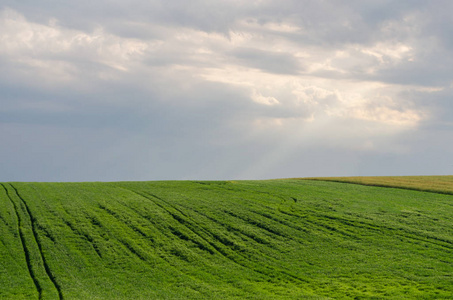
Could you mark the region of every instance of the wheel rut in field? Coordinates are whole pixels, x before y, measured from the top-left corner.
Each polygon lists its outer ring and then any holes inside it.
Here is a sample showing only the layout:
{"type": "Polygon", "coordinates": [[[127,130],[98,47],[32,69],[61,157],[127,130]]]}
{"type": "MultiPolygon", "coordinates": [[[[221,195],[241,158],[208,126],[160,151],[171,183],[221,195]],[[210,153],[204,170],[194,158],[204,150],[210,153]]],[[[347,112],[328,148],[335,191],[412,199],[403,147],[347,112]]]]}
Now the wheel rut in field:
{"type": "MultiPolygon", "coordinates": [[[[232,261],[244,267],[244,265],[239,263],[234,259],[232,259],[231,255],[222,248],[227,248],[232,246],[230,242],[219,236],[211,232],[200,226],[194,222],[190,223],[182,217],[161,203],[158,203],[158,201],[165,203],[168,206],[172,208],[183,216],[188,218],[182,211],[174,207],[161,198],[153,194],[149,193],[142,193],[131,190],[128,190],[152,202],[172,216],[174,220],[204,241],[219,253],[223,256],[232,261]],[[215,242],[217,242],[223,245],[222,247],[215,242]],[[209,239],[203,235],[207,235],[210,239],[209,239]]],[[[212,252],[212,250],[208,252],[212,252]]]]}
{"type": "Polygon", "coordinates": [[[134,232],[138,234],[142,237],[153,242],[154,242],[153,238],[148,235],[142,230],[133,224],[128,220],[127,219],[123,219],[119,214],[112,209],[103,204],[98,204],[99,209],[100,209],[117,220],[119,222],[126,225],[129,229],[133,230],[134,232]]]}
{"type": "Polygon", "coordinates": [[[197,224],[193,220],[190,222],[188,221],[189,217],[183,212],[179,209],[175,207],[156,195],[149,193],[142,193],[131,190],[128,190],[150,201],[170,215],[176,222],[193,234],[201,240],[196,240],[192,238],[187,236],[176,228],[170,228],[170,231],[175,235],[182,239],[190,240],[194,243],[201,249],[207,251],[212,254],[214,254],[214,249],[223,256],[229,259],[228,255],[223,248],[212,241],[217,240],[225,246],[228,246],[222,242],[219,237],[197,224]]]}
{"type": "Polygon", "coordinates": [[[275,271],[279,272],[285,278],[297,282],[307,283],[307,280],[289,273],[281,269],[277,270],[270,266],[262,266],[262,268],[257,268],[249,263],[248,262],[249,258],[243,255],[238,251],[237,246],[234,241],[232,241],[226,237],[220,235],[205,228],[189,217],[184,212],[160,197],[151,193],[147,192],[144,193],[135,191],[130,189],[126,189],[152,202],[170,214],[176,221],[206,242],[208,244],[213,248],[221,255],[235,264],[242,267],[263,275],[274,277],[275,271]]]}
{"type": "MultiPolygon", "coordinates": [[[[58,293],[59,299],[64,300],[61,288],[50,269],[42,250],[42,246],[40,242],[38,237],[36,220],[32,214],[26,202],[19,193],[16,187],[10,184],[16,195],[20,200],[23,204],[25,208],[25,211],[28,217],[32,227],[33,239],[37,246],[39,251],[39,254],[42,260],[45,271],[49,279],[52,283],[58,293]]],[[[40,294],[40,300],[42,293],[42,288],[40,294]]],[[[15,206],[16,211],[19,216],[17,211],[17,207],[15,206]]],[[[10,196],[10,200],[14,203],[11,198],[10,196]]]]}
{"type": "MultiPolygon", "coordinates": [[[[133,254],[139,258],[140,260],[148,263],[152,265],[152,260],[139,245],[134,245],[132,242],[114,235],[115,239],[129,250],[133,254]]],[[[105,206],[106,205],[99,204],[98,207],[112,217],[118,222],[126,225],[130,229],[132,230],[143,238],[148,241],[148,240],[152,241],[151,238],[138,228],[120,217],[117,213],[110,209],[105,206]]],[[[104,226],[98,221],[98,226],[102,227],[106,231],[108,231],[106,227],[104,226]]]]}
{"type": "Polygon", "coordinates": [[[4,184],[1,184],[6,193],[7,197],[12,204],[14,208],[17,220],[18,228],[19,235],[21,243],[25,256],[26,263],[27,265],[28,271],[33,282],[39,295],[39,299],[43,298],[42,297],[42,287],[41,287],[32,267],[32,266],[30,258],[30,251],[27,246],[26,243],[24,233],[22,229],[22,220],[18,211],[17,205],[16,204],[12,199],[10,195],[8,190],[4,184]]]}
{"type": "Polygon", "coordinates": [[[59,215],[55,213],[51,213],[56,217],[59,218],[65,225],[69,227],[72,232],[76,235],[79,236],[88,242],[96,253],[99,258],[102,259],[102,254],[93,237],[82,230],[77,228],[74,224],[74,223],[70,221],[64,217],[59,215]]]}
{"type": "Polygon", "coordinates": [[[308,214],[299,214],[286,211],[280,211],[281,213],[295,218],[313,230],[322,230],[328,232],[334,232],[343,236],[349,239],[359,240],[363,239],[362,233],[364,230],[368,234],[372,233],[382,236],[397,236],[416,243],[423,243],[438,247],[440,249],[445,252],[450,252],[453,248],[453,241],[435,235],[409,228],[405,228],[400,226],[395,226],[377,223],[368,222],[361,220],[344,218],[344,217],[330,215],[320,212],[312,211],[308,214]]]}

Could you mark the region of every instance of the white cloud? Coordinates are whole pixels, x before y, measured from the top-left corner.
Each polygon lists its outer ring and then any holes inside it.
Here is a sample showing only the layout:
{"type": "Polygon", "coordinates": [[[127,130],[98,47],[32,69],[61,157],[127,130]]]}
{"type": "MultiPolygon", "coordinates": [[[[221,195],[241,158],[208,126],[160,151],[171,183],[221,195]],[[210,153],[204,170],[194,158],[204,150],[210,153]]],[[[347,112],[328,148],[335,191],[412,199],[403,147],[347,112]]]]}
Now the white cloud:
{"type": "MultiPolygon", "coordinates": [[[[114,81],[120,79],[115,71],[154,76],[158,70],[153,70],[153,63],[148,69],[142,65],[146,60],[163,61],[168,70],[160,76],[171,76],[177,72],[191,73],[205,80],[222,83],[233,87],[241,86],[248,90],[252,101],[267,106],[278,106],[291,113],[286,117],[314,121],[319,118],[340,116],[344,118],[354,118],[399,126],[417,125],[426,116],[412,107],[399,106],[395,108],[400,87],[360,80],[349,81],[350,76],[357,76],[357,72],[376,73],[380,68],[393,67],[401,61],[410,61],[414,59],[413,47],[400,42],[378,41],[372,45],[346,44],[339,49],[313,46],[306,48],[279,33],[301,34],[306,35],[302,28],[290,22],[260,22],[255,18],[238,20],[228,35],[196,29],[175,27],[165,29],[169,35],[158,40],[143,40],[115,36],[100,28],[90,33],[59,27],[58,19],[51,17],[47,25],[27,21],[25,17],[13,10],[5,9],[0,16],[0,23],[3,30],[0,34],[0,54],[7,57],[16,64],[26,66],[39,78],[68,82],[82,80],[93,69],[83,70],[85,64],[98,64],[111,68],[94,70],[100,80],[114,81]],[[287,56],[299,61],[309,67],[299,75],[287,74],[274,74],[266,69],[265,61],[255,61],[264,68],[255,68],[246,62],[266,53],[266,58],[276,59],[276,56],[269,56],[269,49],[283,57],[287,56]],[[248,49],[246,60],[236,60],[232,55],[231,49],[248,49]],[[334,79],[324,78],[320,71],[334,71],[343,75],[346,79],[334,79]],[[375,97],[375,93],[384,94],[391,93],[391,101],[382,101],[383,98],[375,97]]],[[[279,121],[274,124],[284,123],[285,117],[277,116],[281,111],[268,111],[265,116],[279,121]]],[[[393,25],[388,23],[383,30],[388,32],[393,25]]]]}
{"type": "MultiPolygon", "coordinates": [[[[107,33],[100,28],[90,33],[58,27],[57,19],[53,18],[49,20],[49,24],[40,24],[28,21],[22,14],[10,9],[4,9],[0,15],[0,55],[5,57],[19,68],[26,68],[39,80],[46,78],[53,81],[68,81],[76,79],[81,71],[80,67],[86,64],[98,64],[121,71],[127,71],[136,61],[141,59],[148,49],[155,47],[157,42],[141,41],[134,39],[121,38],[107,33]]],[[[103,72],[99,72],[98,76],[103,76],[103,72]]]]}
{"type": "MultiPolygon", "coordinates": [[[[353,1],[347,5],[337,1],[271,1],[159,1],[101,2],[102,12],[94,10],[84,0],[72,5],[62,4],[41,8],[32,3],[10,2],[11,8],[0,11],[0,77],[2,122],[44,124],[49,133],[65,131],[65,127],[86,127],[87,131],[100,132],[99,128],[110,128],[116,146],[129,140],[115,134],[116,130],[137,135],[135,147],[149,150],[153,159],[163,169],[160,156],[168,156],[173,173],[181,162],[188,169],[191,155],[195,155],[205,174],[213,174],[222,168],[228,174],[248,174],[253,177],[272,173],[291,159],[302,164],[308,162],[298,158],[298,153],[332,153],[324,149],[340,149],[352,157],[359,153],[408,154],[411,147],[398,141],[409,133],[414,136],[423,128],[451,126],[451,76],[453,43],[449,18],[433,4],[407,1],[390,2],[374,1],[353,1]],[[216,170],[209,169],[215,160],[216,170]]],[[[144,153],[139,159],[149,158],[144,153]]]]}
{"type": "Polygon", "coordinates": [[[263,96],[263,95],[259,93],[254,89],[252,94],[251,97],[254,102],[261,104],[270,106],[275,105],[280,103],[277,99],[271,96],[263,96]]]}

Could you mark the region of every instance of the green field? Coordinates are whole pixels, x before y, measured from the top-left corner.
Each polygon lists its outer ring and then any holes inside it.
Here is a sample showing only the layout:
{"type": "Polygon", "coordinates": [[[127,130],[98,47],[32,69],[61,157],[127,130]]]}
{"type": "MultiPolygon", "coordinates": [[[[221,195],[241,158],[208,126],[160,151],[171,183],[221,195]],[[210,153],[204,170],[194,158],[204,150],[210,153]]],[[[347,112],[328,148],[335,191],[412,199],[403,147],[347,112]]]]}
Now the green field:
{"type": "Polygon", "coordinates": [[[371,176],[367,177],[334,177],[312,178],[307,178],[309,179],[325,181],[329,181],[360,184],[364,185],[399,188],[434,192],[436,193],[453,194],[453,176],[371,176]]]}
{"type": "MultiPolygon", "coordinates": [[[[439,193],[315,180],[290,179],[261,181],[186,181],[87,183],[3,183],[0,187],[0,299],[397,299],[453,299],[453,195],[440,194],[449,190],[436,188],[439,193]]],[[[403,184],[396,187],[415,188],[403,184]]]]}

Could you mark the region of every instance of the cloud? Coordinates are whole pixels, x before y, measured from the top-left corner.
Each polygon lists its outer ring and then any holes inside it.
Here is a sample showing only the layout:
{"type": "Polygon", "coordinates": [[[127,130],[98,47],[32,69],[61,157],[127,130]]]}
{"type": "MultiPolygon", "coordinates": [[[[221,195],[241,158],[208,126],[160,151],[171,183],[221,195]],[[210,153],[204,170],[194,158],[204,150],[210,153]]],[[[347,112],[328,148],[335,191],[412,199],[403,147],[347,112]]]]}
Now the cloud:
{"type": "MultiPolygon", "coordinates": [[[[17,151],[5,148],[0,154],[12,163],[3,163],[8,172],[4,180],[59,180],[179,179],[184,178],[259,178],[366,173],[386,173],[377,162],[407,155],[414,158],[430,157],[416,150],[424,142],[422,138],[407,140],[406,135],[421,136],[433,141],[451,131],[451,75],[452,61],[449,16],[434,4],[423,1],[352,1],[346,5],[339,1],[178,1],[80,2],[68,4],[45,1],[38,6],[34,2],[6,0],[0,11],[0,81],[0,137],[9,141],[17,151]],[[37,171],[24,179],[27,164],[37,171]]],[[[402,171],[428,173],[434,170],[425,165],[418,170],[406,158],[399,166],[402,171]]],[[[452,154],[450,144],[446,141],[440,158],[452,154]]],[[[447,7],[451,6],[448,1],[440,1],[447,7]]]]}
{"type": "Polygon", "coordinates": [[[267,97],[260,94],[255,90],[254,90],[251,97],[254,102],[266,105],[274,105],[279,104],[279,102],[276,98],[272,97],[267,97]]]}
{"type": "Polygon", "coordinates": [[[33,76],[38,75],[41,80],[45,79],[52,82],[73,83],[85,70],[88,65],[90,71],[96,70],[97,75],[102,78],[111,76],[109,70],[128,71],[132,64],[141,58],[146,50],[153,47],[153,43],[147,43],[132,39],[121,38],[104,32],[101,28],[89,33],[59,27],[54,18],[47,25],[27,21],[21,14],[7,8],[0,16],[0,25],[2,29],[0,36],[1,43],[0,52],[4,57],[8,57],[11,67],[10,71],[14,73],[29,74],[33,76]],[[14,72],[16,68],[20,70],[14,72]]]}
{"type": "Polygon", "coordinates": [[[266,51],[258,49],[237,48],[230,54],[240,60],[239,64],[249,66],[253,68],[257,68],[267,72],[281,74],[297,74],[301,68],[298,60],[289,53],[282,53],[266,51]]]}

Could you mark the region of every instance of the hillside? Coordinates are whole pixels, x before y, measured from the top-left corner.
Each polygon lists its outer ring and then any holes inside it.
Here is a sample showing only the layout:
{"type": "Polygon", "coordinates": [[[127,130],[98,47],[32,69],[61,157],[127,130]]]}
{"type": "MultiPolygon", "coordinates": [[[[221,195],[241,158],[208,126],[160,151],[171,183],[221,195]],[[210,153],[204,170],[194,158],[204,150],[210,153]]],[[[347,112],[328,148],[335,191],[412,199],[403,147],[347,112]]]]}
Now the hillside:
{"type": "Polygon", "coordinates": [[[388,298],[453,299],[453,195],[325,181],[292,180],[200,182],[188,181],[90,183],[3,183],[0,189],[0,299],[295,299],[388,298]]]}
{"type": "Polygon", "coordinates": [[[448,194],[453,194],[453,176],[366,176],[362,177],[332,177],[310,178],[305,178],[303,179],[351,183],[374,186],[388,187],[408,189],[448,194]]]}

